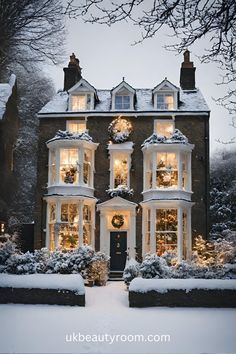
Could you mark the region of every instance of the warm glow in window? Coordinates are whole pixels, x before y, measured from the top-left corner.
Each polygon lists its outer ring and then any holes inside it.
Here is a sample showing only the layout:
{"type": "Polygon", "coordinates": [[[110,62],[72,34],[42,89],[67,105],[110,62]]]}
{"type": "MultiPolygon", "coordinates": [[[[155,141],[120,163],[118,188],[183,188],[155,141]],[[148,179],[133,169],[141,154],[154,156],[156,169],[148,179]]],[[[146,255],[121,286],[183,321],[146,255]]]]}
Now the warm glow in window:
{"type": "Polygon", "coordinates": [[[174,127],[174,123],[173,121],[169,121],[161,120],[163,121],[158,120],[160,121],[156,121],[155,130],[157,131],[155,131],[157,135],[166,136],[164,137],[169,138],[173,133],[174,127]]]}
{"type": "Polygon", "coordinates": [[[83,243],[86,245],[90,245],[91,243],[91,230],[92,226],[91,213],[91,207],[87,205],[84,205],[83,210],[83,243]]]}
{"type": "Polygon", "coordinates": [[[89,96],[87,95],[72,95],[71,99],[72,103],[72,109],[73,111],[82,110],[86,110],[88,108],[89,100],[89,96]]]}
{"type": "Polygon", "coordinates": [[[92,154],[90,150],[85,150],[84,153],[83,174],[83,182],[88,185],[90,184],[91,176],[91,166],[92,154]]]}
{"type": "Polygon", "coordinates": [[[157,209],[156,212],[156,250],[158,255],[160,255],[169,250],[173,250],[177,248],[177,210],[175,209],[157,209]]]}
{"type": "Polygon", "coordinates": [[[126,95],[116,95],[115,98],[115,109],[130,109],[130,96],[126,95]]]}
{"type": "Polygon", "coordinates": [[[158,153],[157,156],[157,163],[156,180],[156,184],[157,188],[177,188],[178,184],[178,178],[177,161],[176,154],[174,153],[158,153]]]}
{"type": "Polygon", "coordinates": [[[79,121],[81,122],[67,122],[67,131],[71,132],[72,133],[82,133],[86,131],[86,123],[83,121],[79,121]]]}
{"type": "Polygon", "coordinates": [[[51,151],[51,155],[50,168],[50,184],[52,185],[56,183],[56,158],[55,151],[51,151]]]}
{"type": "Polygon", "coordinates": [[[79,245],[78,244],[78,228],[79,216],[78,205],[76,204],[62,204],[61,207],[61,220],[59,234],[59,245],[64,249],[70,249],[74,248],[79,245]]]}
{"type": "Polygon", "coordinates": [[[76,149],[61,149],[60,152],[60,176],[61,182],[68,184],[72,184],[77,182],[78,174],[78,150],[76,149]]]}
{"type": "Polygon", "coordinates": [[[157,109],[166,110],[173,110],[174,108],[174,95],[172,94],[162,93],[158,93],[157,96],[157,109]]]}
{"type": "Polygon", "coordinates": [[[129,172],[128,165],[128,158],[127,154],[116,154],[114,155],[113,168],[114,184],[114,188],[118,188],[124,186],[124,187],[128,187],[128,170],[129,172]]]}

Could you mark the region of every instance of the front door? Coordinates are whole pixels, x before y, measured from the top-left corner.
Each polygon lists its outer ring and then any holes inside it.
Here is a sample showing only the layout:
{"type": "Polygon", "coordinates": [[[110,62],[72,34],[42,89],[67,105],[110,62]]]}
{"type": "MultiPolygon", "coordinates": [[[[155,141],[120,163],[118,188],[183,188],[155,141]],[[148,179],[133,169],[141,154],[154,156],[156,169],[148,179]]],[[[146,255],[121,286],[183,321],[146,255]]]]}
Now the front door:
{"type": "Polygon", "coordinates": [[[111,232],[110,235],[110,267],[111,271],[123,271],[125,266],[127,253],[126,254],[127,248],[127,232],[122,231],[122,232],[117,231],[115,232],[111,232]]]}

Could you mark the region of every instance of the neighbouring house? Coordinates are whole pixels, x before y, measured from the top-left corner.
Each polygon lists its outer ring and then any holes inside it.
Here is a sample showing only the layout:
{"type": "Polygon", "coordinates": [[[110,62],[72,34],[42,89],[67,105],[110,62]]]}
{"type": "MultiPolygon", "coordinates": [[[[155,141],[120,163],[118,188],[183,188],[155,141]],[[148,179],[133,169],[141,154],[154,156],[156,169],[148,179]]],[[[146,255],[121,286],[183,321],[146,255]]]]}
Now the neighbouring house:
{"type": "Polygon", "coordinates": [[[180,72],[180,88],[165,79],[152,88],[134,88],[123,79],[118,85],[111,89],[101,90],[96,88],[82,77],[79,61],[72,53],[68,67],[64,68],[64,91],[58,92],[54,98],[42,108],[38,115],[40,121],[39,136],[37,197],[36,204],[35,235],[35,249],[45,246],[52,250],[58,247],[70,249],[83,244],[89,245],[110,255],[111,270],[119,271],[124,268],[127,252],[129,257],[142,256],[149,252],[161,254],[167,250],[177,250],[179,260],[190,256],[193,237],[200,234],[207,238],[209,223],[209,121],[210,111],[199,89],[195,87],[195,68],[190,59],[190,52],[186,50],[180,72]]]}
{"type": "Polygon", "coordinates": [[[19,126],[17,103],[17,92],[16,77],[13,73],[9,79],[9,83],[0,83],[0,234],[4,234],[10,216],[10,209],[12,201],[14,197],[17,186],[16,185],[16,180],[14,172],[14,152],[19,126]]]}

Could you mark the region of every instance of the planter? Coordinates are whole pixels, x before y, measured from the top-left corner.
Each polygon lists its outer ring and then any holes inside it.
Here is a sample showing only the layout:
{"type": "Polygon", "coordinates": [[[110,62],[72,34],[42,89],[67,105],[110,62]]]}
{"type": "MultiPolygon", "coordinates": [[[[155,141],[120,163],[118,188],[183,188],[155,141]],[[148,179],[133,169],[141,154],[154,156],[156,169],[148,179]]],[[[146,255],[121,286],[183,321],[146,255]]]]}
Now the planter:
{"type": "Polygon", "coordinates": [[[85,284],[89,287],[93,287],[94,285],[94,280],[88,280],[87,284],[85,284]]]}
{"type": "Polygon", "coordinates": [[[106,286],[106,281],[104,280],[95,280],[95,285],[98,286],[106,286]]]}

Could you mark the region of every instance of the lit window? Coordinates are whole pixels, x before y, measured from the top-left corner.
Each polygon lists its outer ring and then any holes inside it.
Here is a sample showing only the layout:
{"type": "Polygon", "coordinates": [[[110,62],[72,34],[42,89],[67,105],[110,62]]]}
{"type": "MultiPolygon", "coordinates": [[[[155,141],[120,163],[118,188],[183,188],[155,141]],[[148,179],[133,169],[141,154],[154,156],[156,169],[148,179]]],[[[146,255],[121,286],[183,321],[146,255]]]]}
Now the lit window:
{"type": "Polygon", "coordinates": [[[61,220],[59,234],[59,242],[60,246],[64,249],[72,249],[78,246],[78,225],[79,219],[78,204],[62,204],[61,207],[61,220]]]}
{"type": "Polygon", "coordinates": [[[86,131],[86,122],[84,121],[67,121],[67,131],[69,131],[71,133],[82,133],[86,131]]]}
{"type": "Polygon", "coordinates": [[[55,232],[56,214],[56,205],[55,203],[51,203],[50,205],[49,203],[49,233],[50,237],[49,240],[49,248],[50,250],[54,250],[55,248],[55,232]]]}
{"type": "Polygon", "coordinates": [[[162,93],[158,93],[157,96],[157,109],[166,110],[173,110],[174,108],[174,95],[172,94],[162,93]]]}
{"type": "Polygon", "coordinates": [[[178,184],[178,178],[177,161],[176,154],[174,153],[158,153],[157,156],[157,161],[156,182],[156,187],[159,188],[177,188],[178,184]]]}
{"type": "Polygon", "coordinates": [[[157,209],[156,212],[156,250],[158,255],[162,254],[166,251],[174,250],[177,249],[177,209],[157,209]]]}
{"type": "Polygon", "coordinates": [[[113,188],[129,187],[128,179],[129,175],[128,160],[128,154],[114,154],[113,167],[113,188]]]}
{"type": "Polygon", "coordinates": [[[126,95],[116,95],[115,98],[115,109],[130,109],[130,96],[126,95]]]}
{"type": "Polygon", "coordinates": [[[90,95],[72,95],[71,99],[72,103],[72,111],[76,111],[89,109],[90,103],[90,95]]]}
{"type": "Polygon", "coordinates": [[[77,182],[78,174],[78,150],[76,149],[61,149],[60,152],[60,178],[61,182],[68,184],[73,184],[77,182]]]}
{"type": "Polygon", "coordinates": [[[91,168],[92,154],[90,150],[85,150],[84,153],[83,171],[83,180],[84,184],[89,185],[90,185],[91,177],[91,168]]]}
{"type": "Polygon", "coordinates": [[[164,136],[167,138],[171,138],[169,137],[173,134],[174,126],[174,122],[169,120],[157,120],[155,123],[155,133],[156,131],[157,135],[164,136]]]}
{"type": "Polygon", "coordinates": [[[83,208],[83,243],[86,245],[90,245],[91,243],[91,232],[92,224],[91,213],[91,207],[87,205],[84,205],[83,208]]]}
{"type": "Polygon", "coordinates": [[[50,157],[50,172],[49,177],[50,179],[49,178],[50,185],[52,185],[56,183],[56,158],[55,151],[53,150],[49,153],[51,154],[50,157]]]}

